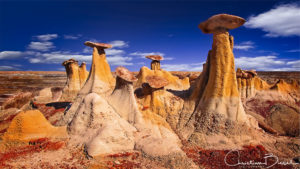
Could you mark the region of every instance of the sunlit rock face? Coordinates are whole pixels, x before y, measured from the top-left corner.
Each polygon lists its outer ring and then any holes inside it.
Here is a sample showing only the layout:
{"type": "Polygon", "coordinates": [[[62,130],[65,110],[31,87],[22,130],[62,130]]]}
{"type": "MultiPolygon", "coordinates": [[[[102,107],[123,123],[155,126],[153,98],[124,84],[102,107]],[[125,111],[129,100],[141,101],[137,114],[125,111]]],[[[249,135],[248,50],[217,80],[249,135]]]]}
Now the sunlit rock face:
{"type": "Polygon", "coordinates": [[[63,118],[56,124],[61,125],[65,125],[71,122],[75,113],[79,108],[80,105],[83,101],[85,96],[89,94],[90,93],[95,93],[105,97],[109,95],[113,89],[115,84],[115,80],[113,76],[112,75],[110,67],[106,59],[106,55],[104,49],[109,48],[111,48],[111,45],[107,44],[100,43],[86,42],[85,45],[93,48],[93,52],[92,61],[90,72],[88,78],[78,93],[78,94],[71,107],[65,114],[63,118]]]}
{"type": "Polygon", "coordinates": [[[224,14],[216,15],[201,23],[199,26],[203,33],[213,33],[213,41],[212,48],[208,54],[207,60],[204,66],[203,71],[197,80],[189,100],[185,104],[183,111],[183,120],[188,120],[186,124],[187,130],[182,130],[188,132],[183,132],[184,137],[188,137],[193,131],[198,132],[209,132],[213,133],[222,128],[226,129],[226,123],[232,122],[237,123],[245,123],[249,125],[251,120],[249,120],[250,116],[246,115],[241,100],[238,89],[234,60],[234,56],[232,51],[233,47],[233,37],[229,35],[228,30],[236,28],[242,25],[245,21],[244,19],[236,16],[224,14]],[[191,114],[192,118],[184,117],[184,114],[188,114],[193,109],[195,111],[191,114]]]}
{"type": "Polygon", "coordinates": [[[146,82],[146,77],[149,76],[158,76],[168,80],[169,84],[166,86],[165,87],[166,89],[177,90],[185,90],[189,89],[190,85],[188,76],[183,79],[180,79],[176,76],[172,75],[171,73],[167,71],[162,69],[158,69],[152,70],[144,66],[144,67],[141,68],[137,77],[138,79],[136,86],[142,86],[142,84],[146,82]]]}
{"type": "Polygon", "coordinates": [[[262,90],[267,90],[271,87],[270,86],[269,84],[258,77],[256,72],[254,71],[256,70],[241,70],[239,67],[236,72],[238,87],[239,92],[241,97],[244,98],[249,98],[255,96],[256,92],[262,90]]]}
{"type": "Polygon", "coordinates": [[[45,138],[66,138],[67,136],[66,127],[55,127],[50,124],[44,116],[39,110],[27,110],[29,111],[21,112],[16,116],[14,118],[10,124],[7,130],[7,131],[2,138],[5,141],[28,141],[32,139],[45,138]]]}

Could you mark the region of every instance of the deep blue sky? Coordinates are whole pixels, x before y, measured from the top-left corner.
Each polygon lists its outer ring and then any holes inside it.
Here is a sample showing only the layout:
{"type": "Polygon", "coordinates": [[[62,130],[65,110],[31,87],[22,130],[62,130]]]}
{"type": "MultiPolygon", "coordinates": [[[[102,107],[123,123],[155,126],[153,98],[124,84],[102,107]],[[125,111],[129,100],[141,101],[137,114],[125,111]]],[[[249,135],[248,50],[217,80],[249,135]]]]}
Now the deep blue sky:
{"type": "Polygon", "coordinates": [[[212,40],[212,34],[203,34],[197,27],[199,23],[216,14],[225,13],[241,16],[249,21],[251,16],[255,17],[266,12],[268,17],[262,17],[252,21],[249,26],[245,26],[229,31],[235,38],[236,49],[234,51],[237,66],[247,69],[268,70],[300,70],[300,58],[299,51],[300,47],[299,32],[300,28],[297,23],[300,19],[295,20],[295,16],[300,15],[299,1],[219,1],[114,1],[6,1],[0,0],[0,70],[62,70],[61,62],[72,57],[90,63],[91,51],[82,44],[86,41],[90,40],[102,42],[121,44],[113,48],[108,56],[113,71],[118,65],[122,65],[133,71],[137,71],[142,66],[149,66],[150,61],[142,58],[146,53],[160,52],[167,60],[162,62],[163,68],[170,70],[176,70],[201,71],[202,62],[206,60],[207,52],[211,48],[212,40]],[[287,17],[283,19],[279,8],[286,6],[287,17]],[[42,39],[39,35],[53,36],[48,40],[42,39]],[[269,11],[273,9],[278,9],[276,14],[269,11]],[[299,11],[294,13],[293,8],[299,11]],[[261,22],[270,24],[261,24],[261,22]],[[289,25],[287,29],[285,25],[289,25]]]}

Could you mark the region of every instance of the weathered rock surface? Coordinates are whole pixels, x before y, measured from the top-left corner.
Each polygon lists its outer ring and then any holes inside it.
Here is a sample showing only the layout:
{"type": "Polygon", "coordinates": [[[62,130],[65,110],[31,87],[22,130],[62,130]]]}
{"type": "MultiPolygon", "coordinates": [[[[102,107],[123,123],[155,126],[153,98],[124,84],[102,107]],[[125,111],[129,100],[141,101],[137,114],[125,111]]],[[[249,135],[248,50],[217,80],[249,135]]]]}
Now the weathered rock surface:
{"type": "Polygon", "coordinates": [[[66,127],[55,127],[50,124],[39,110],[30,110],[25,112],[21,112],[16,116],[15,116],[6,132],[3,136],[2,139],[5,141],[27,141],[32,139],[43,138],[66,138],[67,136],[66,127]]]}
{"type": "Polygon", "coordinates": [[[158,70],[150,70],[150,69],[146,67],[142,67],[140,70],[139,74],[137,76],[138,80],[135,86],[142,86],[142,84],[146,82],[146,77],[149,76],[157,76],[162,77],[168,81],[170,83],[166,86],[165,87],[166,89],[177,90],[185,90],[189,89],[190,85],[188,76],[183,79],[179,79],[178,77],[173,75],[169,72],[162,69],[158,70]]]}
{"type": "Polygon", "coordinates": [[[266,122],[281,135],[296,136],[296,137],[299,136],[300,132],[300,126],[299,122],[300,116],[299,112],[286,105],[280,104],[276,104],[271,107],[270,114],[266,119],[266,122]]]}
{"type": "MultiPolygon", "coordinates": [[[[209,51],[206,63],[200,77],[196,81],[195,85],[197,85],[191,95],[190,100],[186,102],[183,110],[183,114],[188,114],[187,112],[192,111],[194,105],[194,112],[192,116],[186,124],[187,129],[182,129],[183,137],[189,137],[188,132],[193,132],[216,133],[221,128],[226,128],[226,124],[231,122],[252,125],[257,125],[252,117],[246,114],[243,108],[240,96],[239,95],[234,62],[234,56],[232,52],[232,48],[233,42],[228,33],[227,30],[236,28],[242,25],[245,21],[243,18],[230,15],[223,14],[219,15],[215,15],[199,25],[199,28],[205,33],[213,33],[213,41],[212,50],[209,51]]],[[[186,117],[182,119],[187,119],[186,117]]]]}
{"type": "Polygon", "coordinates": [[[115,80],[111,72],[110,67],[106,59],[106,54],[105,56],[104,48],[107,48],[111,46],[103,44],[99,46],[100,43],[93,44],[93,42],[86,42],[88,43],[84,43],[88,46],[95,46],[93,49],[92,63],[90,72],[87,80],[86,81],[84,85],[78,93],[78,94],[70,109],[67,111],[63,119],[56,124],[61,125],[65,125],[69,123],[72,119],[76,111],[77,111],[85,96],[90,93],[96,93],[102,96],[106,96],[110,94],[115,84],[115,80]],[[100,47],[103,46],[105,47],[100,47]]]}
{"type": "Polygon", "coordinates": [[[253,70],[248,71],[246,70],[242,70],[239,68],[238,68],[236,73],[237,77],[238,89],[240,94],[242,98],[248,98],[253,97],[256,93],[257,91],[264,90],[268,90],[270,87],[270,85],[266,82],[257,76],[257,73],[253,70]]]}

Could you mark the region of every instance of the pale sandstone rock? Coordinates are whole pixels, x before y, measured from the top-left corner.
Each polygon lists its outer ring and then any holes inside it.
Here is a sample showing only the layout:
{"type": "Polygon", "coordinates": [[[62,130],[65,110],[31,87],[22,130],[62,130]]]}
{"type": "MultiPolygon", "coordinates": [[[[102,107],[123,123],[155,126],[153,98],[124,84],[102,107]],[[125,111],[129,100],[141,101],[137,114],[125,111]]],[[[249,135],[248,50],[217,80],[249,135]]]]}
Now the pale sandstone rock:
{"type": "Polygon", "coordinates": [[[142,118],[141,114],[138,110],[137,104],[135,99],[133,86],[133,82],[137,80],[134,76],[132,72],[123,67],[118,67],[116,70],[117,79],[116,80],[116,85],[114,90],[112,93],[108,98],[108,100],[109,104],[113,106],[115,110],[119,113],[119,115],[130,123],[133,124],[138,122],[142,118]]]}
{"type": "Polygon", "coordinates": [[[52,99],[54,98],[53,97],[51,88],[45,88],[41,90],[40,89],[38,96],[34,97],[34,99],[32,99],[36,102],[41,103],[47,103],[52,101],[56,101],[52,99]]]}
{"type": "Polygon", "coordinates": [[[78,94],[70,109],[66,112],[65,113],[64,117],[56,124],[59,125],[65,125],[69,123],[72,119],[76,111],[77,111],[85,96],[90,93],[96,93],[100,95],[105,97],[109,95],[113,89],[115,84],[115,80],[111,72],[110,67],[106,59],[106,55],[104,49],[107,48],[111,47],[111,45],[107,44],[88,42],[86,42],[85,45],[94,47],[93,48],[93,55],[91,69],[88,78],[85,83],[84,85],[78,93],[78,94]]]}
{"type": "MultiPolygon", "coordinates": [[[[140,150],[151,156],[155,156],[168,155],[174,153],[182,153],[180,146],[180,141],[176,134],[170,129],[170,127],[164,118],[149,110],[144,111],[140,111],[136,102],[133,89],[132,82],[136,80],[132,73],[123,67],[118,67],[116,70],[117,79],[115,88],[112,94],[108,98],[109,103],[119,115],[133,125],[137,130],[135,134],[135,149],[140,150]]],[[[172,109],[174,105],[167,104],[168,108],[172,109]]],[[[152,81],[151,85],[152,84],[156,83],[152,81]]],[[[152,80],[155,78],[150,78],[152,80]]],[[[164,103],[160,104],[163,105],[164,103]]]]}
{"type": "Polygon", "coordinates": [[[85,98],[83,102],[79,107],[74,116],[71,122],[68,126],[68,130],[72,137],[74,142],[81,143],[85,143],[87,152],[90,156],[94,156],[106,154],[112,154],[121,152],[125,151],[129,151],[133,150],[134,146],[134,139],[133,135],[136,129],[131,125],[117,113],[114,110],[107,102],[107,101],[97,94],[95,93],[89,93],[85,98]]]}

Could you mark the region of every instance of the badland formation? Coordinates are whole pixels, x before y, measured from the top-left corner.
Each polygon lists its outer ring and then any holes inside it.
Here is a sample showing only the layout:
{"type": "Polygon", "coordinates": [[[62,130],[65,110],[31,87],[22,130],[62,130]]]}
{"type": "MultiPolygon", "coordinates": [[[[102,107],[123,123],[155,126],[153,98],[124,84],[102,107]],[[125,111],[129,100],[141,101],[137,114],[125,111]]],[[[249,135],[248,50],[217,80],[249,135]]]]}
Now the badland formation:
{"type": "MultiPolygon", "coordinates": [[[[5,100],[2,104],[0,114],[0,166],[10,168],[20,167],[31,168],[151,168],[230,168],[239,160],[246,162],[252,160],[264,162],[264,155],[268,153],[274,153],[280,160],[292,162],[285,165],[277,163],[273,166],[279,168],[298,167],[300,147],[299,138],[299,114],[300,92],[299,81],[286,82],[280,79],[274,83],[269,83],[261,78],[255,70],[245,70],[235,67],[233,50],[234,38],[228,33],[232,29],[236,29],[245,23],[244,19],[237,16],[225,14],[218,14],[199,24],[202,33],[214,35],[212,47],[208,52],[201,74],[192,80],[188,77],[181,78],[161,68],[164,58],[158,55],[150,55],[145,57],[151,60],[150,68],[143,66],[137,74],[130,72],[127,68],[120,66],[113,73],[106,59],[105,50],[113,46],[107,44],[86,41],[84,45],[93,48],[91,68],[88,73],[85,62],[79,66],[78,61],[71,59],[67,60],[62,63],[66,70],[67,80],[64,86],[48,87],[36,92],[22,92],[5,100]],[[227,155],[232,150],[239,150],[240,155],[232,154],[231,160],[227,155]]],[[[261,168],[267,168],[268,164],[261,164],[261,168]]],[[[252,167],[239,164],[235,167],[252,167]]],[[[275,159],[269,159],[269,164],[273,164],[275,159]]]]}

